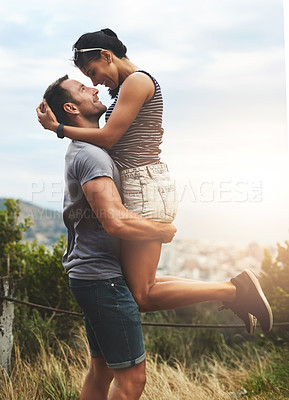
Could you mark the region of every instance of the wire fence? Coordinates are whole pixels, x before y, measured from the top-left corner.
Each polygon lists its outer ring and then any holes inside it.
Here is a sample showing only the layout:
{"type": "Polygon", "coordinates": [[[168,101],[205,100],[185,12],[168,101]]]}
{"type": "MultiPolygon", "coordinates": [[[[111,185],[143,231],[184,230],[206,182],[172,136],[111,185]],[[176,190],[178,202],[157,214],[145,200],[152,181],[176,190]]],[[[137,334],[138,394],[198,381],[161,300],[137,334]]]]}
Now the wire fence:
{"type": "MultiPolygon", "coordinates": [[[[188,324],[166,323],[142,322],[143,326],[168,327],[181,328],[197,328],[216,329],[220,328],[221,329],[233,328],[238,329],[243,329],[245,324],[188,324]]],[[[6,296],[0,296],[0,300],[4,300],[34,308],[42,309],[51,312],[63,314],[67,314],[72,316],[83,317],[83,313],[74,312],[72,311],[59,309],[33,303],[19,300],[6,296]]],[[[289,328],[289,322],[285,322],[281,323],[274,323],[272,327],[278,327],[289,328]]]]}
{"type": "MultiPolygon", "coordinates": [[[[11,371],[11,355],[13,344],[13,330],[14,308],[14,303],[29,307],[47,311],[49,312],[69,315],[75,317],[83,317],[83,313],[60,309],[16,299],[12,297],[13,289],[13,283],[11,278],[7,277],[5,278],[0,278],[0,358],[0,370],[4,369],[9,375],[11,371]]],[[[148,322],[142,322],[142,326],[173,328],[192,328],[215,329],[227,329],[231,328],[236,329],[243,329],[245,328],[244,324],[190,324],[170,323],[148,322]]],[[[274,323],[272,327],[279,327],[285,329],[289,329],[289,322],[284,322],[282,323],[274,323]]]]}

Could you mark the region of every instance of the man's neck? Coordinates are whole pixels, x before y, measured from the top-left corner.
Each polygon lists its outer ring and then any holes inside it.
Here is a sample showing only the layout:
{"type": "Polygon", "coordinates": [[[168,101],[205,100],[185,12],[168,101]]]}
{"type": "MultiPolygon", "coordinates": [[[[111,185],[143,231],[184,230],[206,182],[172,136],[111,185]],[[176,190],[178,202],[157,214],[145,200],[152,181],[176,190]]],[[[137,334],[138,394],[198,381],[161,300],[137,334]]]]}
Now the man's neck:
{"type": "Polygon", "coordinates": [[[79,118],[75,121],[73,121],[73,126],[88,128],[99,128],[99,118],[86,119],[84,118],[79,118]]]}

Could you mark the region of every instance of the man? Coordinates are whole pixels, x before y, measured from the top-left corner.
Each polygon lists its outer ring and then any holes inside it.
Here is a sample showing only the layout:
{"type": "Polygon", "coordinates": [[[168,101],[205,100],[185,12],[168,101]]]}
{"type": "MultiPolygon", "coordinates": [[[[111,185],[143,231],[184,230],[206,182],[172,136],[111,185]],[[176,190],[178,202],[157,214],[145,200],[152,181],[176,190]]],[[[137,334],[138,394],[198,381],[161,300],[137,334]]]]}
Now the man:
{"type": "MultiPolygon", "coordinates": [[[[69,146],[66,157],[66,185],[64,207],[64,220],[68,230],[68,245],[63,261],[69,276],[71,290],[84,313],[84,317],[91,354],[91,366],[86,378],[80,400],[106,399],[111,381],[114,377],[109,400],[122,399],[138,400],[145,385],[145,354],[138,310],[122,276],[119,258],[119,239],[134,240],[158,240],[165,243],[171,241],[175,233],[175,228],[171,225],[150,221],[129,211],[123,205],[118,191],[119,185],[119,177],[117,169],[105,150],[84,142],[74,141],[69,146]]],[[[229,282],[219,283],[188,281],[180,283],[184,289],[180,296],[194,303],[202,301],[223,301],[224,307],[232,310],[245,322],[248,332],[254,333],[254,318],[251,314],[257,317],[263,329],[268,332],[272,327],[272,312],[258,281],[252,271],[246,270],[229,282]]],[[[84,85],[65,76],[57,81],[48,88],[44,96],[59,122],[80,127],[98,127],[99,116],[107,109],[98,99],[98,90],[84,85]]],[[[175,306],[177,302],[173,291],[169,290],[165,298],[175,306]]],[[[39,118],[45,112],[45,104],[41,104],[37,110],[39,118]]],[[[61,125],[57,129],[58,136],[62,138],[61,125]]],[[[178,279],[173,277],[173,287],[178,279]]],[[[169,280],[166,285],[171,287],[169,280]]]]}
{"type": "MultiPolygon", "coordinates": [[[[173,225],[150,221],[127,210],[123,205],[119,194],[120,182],[118,170],[105,150],[84,142],[72,141],[68,148],[66,156],[65,176],[66,180],[63,217],[68,231],[67,249],[63,259],[63,264],[69,276],[69,282],[73,295],[83,311],[86,330],[91,352],[91,362],[81,394],[81,400],[106,400],[110,386],[109,400],[138,400],[145,386],[145,352],[138,308],[123,278],[120,263],[120,239],[147,240],[159,240],[164,243],[171,242],[176,230],[173,225]]],[[[106,111],[106,107],[98,100],[98,89],[89,88],[74,80],[69,79],[67,75],[54,82],[46,91],[44,97],[61,123],[84,127],[98,126],[100,116],[106,111]]]]}

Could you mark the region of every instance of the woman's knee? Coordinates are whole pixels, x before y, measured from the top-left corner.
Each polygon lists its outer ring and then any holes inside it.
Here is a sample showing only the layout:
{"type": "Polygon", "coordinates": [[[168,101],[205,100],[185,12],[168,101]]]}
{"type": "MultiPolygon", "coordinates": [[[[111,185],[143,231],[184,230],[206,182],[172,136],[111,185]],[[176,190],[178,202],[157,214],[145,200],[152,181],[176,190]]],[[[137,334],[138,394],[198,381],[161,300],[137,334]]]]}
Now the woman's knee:
{"type": "Polygon", "coordinates": [[[139,311],[144,313],[145,312],[149,311],[151,307],[151,300],[149,294],[150,293],[133,293],[133,296],[135,300],[139,307],[139,311]]]}
{"type": "Polygon", "coordinates": [[[135,300],[139,307],[139,311],[142,312],[148,312],[154,309],[155,305],[153,293],[155,291],[151,290],[153,289],[156,282],[152,283],[150,283],[144,290],[138,291],[132,291],[133,296],[135,300]]]}

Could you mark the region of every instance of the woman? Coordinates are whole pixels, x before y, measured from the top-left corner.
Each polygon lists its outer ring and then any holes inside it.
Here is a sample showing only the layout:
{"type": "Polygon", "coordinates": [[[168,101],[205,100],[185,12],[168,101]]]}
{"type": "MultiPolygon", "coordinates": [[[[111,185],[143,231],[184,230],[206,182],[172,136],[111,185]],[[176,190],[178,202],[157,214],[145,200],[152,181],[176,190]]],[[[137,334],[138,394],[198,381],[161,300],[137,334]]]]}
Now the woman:
{"type": "MultiPolygon", "coordinates": [[[[109,28],[99,31],[82,35],[74,46],[74,63],[95,85],[101,84],[107,86],[114,100],[107,112],[105,126],[99,129],[93,128],[89,129],[60,125],[47,105],[45,113],[38,112],[39,119],[44,128],[55,131],[58,135],[89,142],[107,149],[121,172],[124,203],[128,209],[148,218],[166,223],[173,221],[177,208],[176,191],[170,179],[166,164],[162,163],[159,156],[163,133],[162,122],[162,111],[163,107],[161,91],[157,82],[149,73],[141,70],[127,58],[125,46],[109,28]]],[[[236,286],[230,282],[216,283],[207,283],[172,277],[155,277],[161,250],[161,243],[153,241],[147,242],[122,241],[122,266],[129,287],[141,311],[151,311],[172,309],[203,301],[224,301],[230,308],[236,295],[236,286]]],[[[252,317],[247,311],[236,309],[234,310],[244,321],[248,329],[252,334],[253,324],[252,317]]]]}

